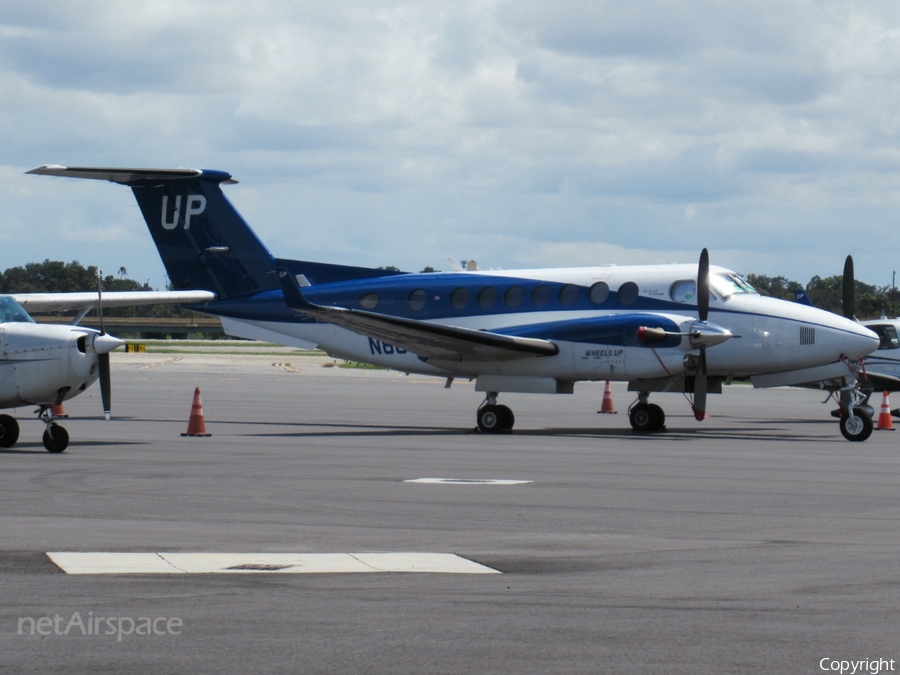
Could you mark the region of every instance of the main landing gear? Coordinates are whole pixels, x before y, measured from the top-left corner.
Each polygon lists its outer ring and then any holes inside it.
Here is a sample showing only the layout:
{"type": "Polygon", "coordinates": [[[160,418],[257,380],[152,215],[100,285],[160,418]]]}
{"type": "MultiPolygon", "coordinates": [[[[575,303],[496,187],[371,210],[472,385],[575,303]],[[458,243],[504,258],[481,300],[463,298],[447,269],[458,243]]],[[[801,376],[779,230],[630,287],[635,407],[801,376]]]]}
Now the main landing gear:
{"type": "Polygon", "coordinates": [[[511,432],[515,422],[515,417],[511,409],[504,405],[497,405],[498,392],[489,392],[477,412],[477,421],[478,429],[485,433],[490,433],[511,432]]]}
{"type": "MultiPolygon", "coordinates": [[[[45,430],[42,437],[43,444],[47,451],[54,453],[61,453],[68,447],[69,437],[67,431],[54,421],[49,406],[42,406],[38,411],[39,418],[45,423],[45,430]]],[[[1,414],[0,419],[0,447],[7,448],[11,447],[18,441],[20,428],[17,421],[11,415],[1,414]]]]}
{"type": "Polygon", "coordinates": [[[638,400],[628,409],[629,420],[634,431],[641,432],[654,432],[661,431],[665,426],[665,414],[663,410],[660,406],[648,402],[649,396],[649,392],[639,392],[638,400]]]}

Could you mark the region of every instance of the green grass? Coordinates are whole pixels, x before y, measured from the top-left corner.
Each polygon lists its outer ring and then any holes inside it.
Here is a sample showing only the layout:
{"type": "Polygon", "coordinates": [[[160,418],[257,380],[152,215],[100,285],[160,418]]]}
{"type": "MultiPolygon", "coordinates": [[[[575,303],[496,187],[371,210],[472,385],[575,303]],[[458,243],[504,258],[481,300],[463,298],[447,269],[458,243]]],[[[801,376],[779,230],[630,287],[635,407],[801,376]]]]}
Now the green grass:
{"type": "Polygon", "coordinates": [[[338,367],[348,369],[377,370],[388,370],[385,367],[361,362],[343,361],[345,362],[340,363],[338,367]]]}
{"type": "Polygon", "coordinates": [[[311,350],[293,349],[289,351],[283,351],[284,346],[273,343],[242,340],[153,340],[127,339],[126,344],[145,345],[145,353],[164,354],[200,354],[204,353],[232,355],[240,355],[244,354],[301,357],[316,357],[327,356],[323,350],[311,350]],[[282,351],[273,351],[274,348],[282,348],[282,351]]]}

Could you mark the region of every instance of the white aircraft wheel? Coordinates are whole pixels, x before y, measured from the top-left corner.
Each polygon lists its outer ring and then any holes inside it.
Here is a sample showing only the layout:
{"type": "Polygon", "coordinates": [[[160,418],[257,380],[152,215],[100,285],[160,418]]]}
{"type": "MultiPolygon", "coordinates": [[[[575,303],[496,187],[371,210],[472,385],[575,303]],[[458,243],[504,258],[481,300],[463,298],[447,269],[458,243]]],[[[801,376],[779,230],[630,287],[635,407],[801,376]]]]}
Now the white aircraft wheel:
{"type": "Polygon", "coordinates": [[[62,427],[55,423],[51,423],[44,432],[42,439],[45,448],[52,453],[61,453],[67,448],[69,441],[69,437],[67,431],[62,427]]]}
{"type": "Polygon", "coordinates": [[[840,429],[843,436],[848,440],[854,442],[861,442],[866,440],[871,434],[873,430],[873,423],[871,417],[862,410],[854,409],[854,416],[845,416],[840,419],[840,429]]]}
{"type": "Polygon", "coordinates": [[[496,433],[501,431],[504,427],[505,416],[499,406],[493,405],[485,405],[477,411],[477,421],[478,427],[482,432],[489,433],[496,433]]]}
{"type": "Polygon", "coordinates": [[[14,445],[18,439],[19,435],[19,426],[16,420],[10,416],[4,414],[0,416],[0,447],[10,447],[14,445]]]}

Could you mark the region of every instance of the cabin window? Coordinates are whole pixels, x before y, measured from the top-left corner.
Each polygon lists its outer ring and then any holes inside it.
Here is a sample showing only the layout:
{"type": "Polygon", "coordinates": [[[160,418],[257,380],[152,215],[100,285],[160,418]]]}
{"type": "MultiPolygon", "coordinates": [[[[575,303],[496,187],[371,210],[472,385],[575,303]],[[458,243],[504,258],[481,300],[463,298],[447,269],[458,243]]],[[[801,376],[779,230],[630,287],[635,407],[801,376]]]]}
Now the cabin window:
{"type": "Polygon", "coordinates": [[[470,299],[470,292],[468,288],[460,287],[453,291],[450,296],[450,301],[452,306],[457,309],[462,309],[467,305],[470,299]]]}
{"type": "Polygon", "coordinates": [[[758,291],[744,279],[733,273],[721,273],[719,274],[712,274],[709,278],[711,287],[725,300],[735,294],[754,293],[758,293],[758,291]]]}
{"type": "Polygon", "coordinates": [[[669,292],[670,297],[673,301],[681,303],[692,303],[696,301],[696,281],[692,279],[675,281],[671,286],[669,292]]]}
{"type": "Polygon", "coordinates": [[[360,306],[365,309],[374,309],[377,305],[379,301],[379,296],[375,293],[367,293],[360,297],[359,302],[360,306]]]}
{"type": "Polygon", "coordinates": [[[537,307],[542,307],[548,304],[552,296],[552,292],[550,286],[546,284],[539,285],[533,290],[531,299],[533,304],[537,307]]]}
{"type": "Polygon", "coordinates": [[[410,293],[407,300],[408,306],[414,311],[418,311],[423,309],[426,303],[427,297],[426,291],[423,289],[416,289],[410,293]]]}
{"type": "Polygon", "coordinates": [[[592,303],[599,305],[607,300],[609,293],[609,287],[607,283],[602,281],[594,284],[590,287],[589,296],[592,303]]]}
{"type": "Polygon", "coordinates": [[[497,290],[493,287],[489,286],[481,289],[477,295],[477,301],[480,307],[487,308],[493,306],[497,298],[497,290]]]}
{"type": "Polygon", "coordinates": [[[504,295],[504,301],[507,306],[512,307],[518,307],[524,300],[525,294],[524,289],[520,286],[513,286],[508,289],[504,295]]]}
{"type": "Polygon", "coordinates": [[[457,309],[461,309],[469,304],[469,298],[471,295],[468,288],[458,288],[450,294],[450,304],[452,305],[457,309]]]}
{"type": "Polygon", "coordinates": [[[639,295],[639,286],[634,282],[626,282],[620,286],[618,293],[619,299],[621,303],[627,305],[635,302],[639,295]]]}
{"type": "Polygon", "coordinates": [[[566,284],[560,290],[559,295],[559,299],[562,304],[569,307],[577,302],[579,295],[579,287],[572,284],[566,284]]]}

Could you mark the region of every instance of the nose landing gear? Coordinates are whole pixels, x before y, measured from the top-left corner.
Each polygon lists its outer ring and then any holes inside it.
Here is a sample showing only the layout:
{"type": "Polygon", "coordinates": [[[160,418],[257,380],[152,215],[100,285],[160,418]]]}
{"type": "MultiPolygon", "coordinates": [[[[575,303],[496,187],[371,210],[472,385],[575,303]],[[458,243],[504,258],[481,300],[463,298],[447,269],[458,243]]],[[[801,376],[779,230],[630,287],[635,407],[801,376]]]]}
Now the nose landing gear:
{"type": "Polygon", "coordinates": [[[66,430],[61,426],[55,422],[50,411],[50,406],[41,406],[38,412],[39,419],[45,423],[45,430],[42,436],[42,441],[45,448],[48,452],[55,453],[61,453],[66,449],[69,443],[69,436],[66,430]]]}

